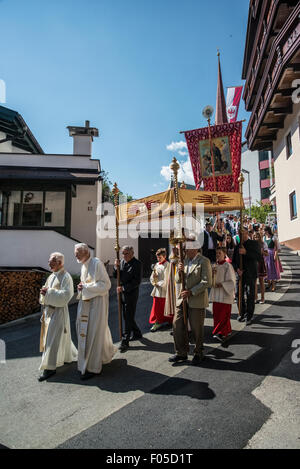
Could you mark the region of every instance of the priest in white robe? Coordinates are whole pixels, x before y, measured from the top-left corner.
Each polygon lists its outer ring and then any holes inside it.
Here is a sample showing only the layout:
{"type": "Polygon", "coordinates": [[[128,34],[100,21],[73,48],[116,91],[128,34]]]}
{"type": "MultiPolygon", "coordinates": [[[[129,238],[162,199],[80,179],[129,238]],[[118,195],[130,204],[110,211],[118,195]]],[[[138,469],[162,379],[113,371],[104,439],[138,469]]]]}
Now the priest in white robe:
{"type": "Polygon", "coordinates": [[[78,262],[82,264],[81,273],[81,281],[78,287],[78,298],[79,300],[77,318],[78,352],[78,369],[81,373],[81,379],[88,379],[101,372],[103,364],[110,363],[117,349],[113,344],[110,330],[108,324],[109,292],[111,283],[103,262],[97,258],[91,258],[88,246],[83,243],[75,245],[75,255],[78,262]]]}
{"type": "Polygon", "coordinates": [[[40,301],[42,308],[40,347],[40,351],[43,352],[41,365],[39,369],[44,371],[39,377],[39,381],[44,381],[56,373],[56,368],[64,365],[64,363],[70,363],[77,360],[77,351],[71,339],[70,322],[68,304],[74,293],[72,276],[64,270],[64,256],[60,253],[51,253],[49,260],[49,265],[52,272],[40,292],[40,301]]]}

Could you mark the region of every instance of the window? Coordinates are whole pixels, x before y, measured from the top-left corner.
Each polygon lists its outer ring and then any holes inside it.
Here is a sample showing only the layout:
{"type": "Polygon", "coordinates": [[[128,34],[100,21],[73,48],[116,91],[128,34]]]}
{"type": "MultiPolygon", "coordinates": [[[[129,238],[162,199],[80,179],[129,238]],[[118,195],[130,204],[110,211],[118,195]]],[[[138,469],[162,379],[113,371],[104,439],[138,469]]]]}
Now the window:
{"type": "Polygon", "coordinates": [[[5,227],[65,227],[66,191],[43,191],[21,190],[16,191],[12,190],[0,191],[0,226],[5,227]]]}
{"type": "Polygon", "coordinates": [[[264,188],[262,189],[261,190],[261,197],[262,201],[264,199],[268,199],[270,196],[270,189],[268,188],[264,188]]]}
{"type": "Polygon", "coordinates": [[[270,172],[269,168],[265,168],[267,169],[260,170],[260,179],[262,180],[270,178],[270,172]]]}
{"type": "Polygon", "coordinates": [[[286,151],[287,159],[291,156],[293,151],[292,146],[292,141],[291,132],[289,132],[289,133],[286,137],[286,151]]]}
{"type": "Polygon", "coordinates": [[[65,224],[65,192],[57,192],[47,191],[45,197],[45,210],[44,208],[45,215],[44,222],[44,226],[50,226],[63,227],[65,224]]]}
{"type": "Polygon", "coordinates": [[[269,160],[269,152],[265,150],[261,151],[259,151],[259,159],[260,163],[262,161],[269,160]]]}
{"type": "Polygon", "coordinates": [[[291,220],[297,218],[297,211],[296,194],[294,190],[289,196],[290,212],[290,216],[291,220]]]}

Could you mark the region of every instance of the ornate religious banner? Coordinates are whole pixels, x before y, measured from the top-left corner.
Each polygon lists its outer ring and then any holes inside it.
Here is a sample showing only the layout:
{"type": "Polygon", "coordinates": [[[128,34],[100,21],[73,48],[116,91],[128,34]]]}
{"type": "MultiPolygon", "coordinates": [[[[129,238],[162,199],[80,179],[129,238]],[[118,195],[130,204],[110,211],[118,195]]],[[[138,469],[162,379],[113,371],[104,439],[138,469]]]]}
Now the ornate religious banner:
{"type": "MultiPolygon", "coordinates": [[[[170,189],[164,192],[152,195],[148,197],[122,204],[117,206],[116,213],[119,224],[125,223],[127,224],[132,221],[136,222],[159,218],[170,217],[174,217],[175,205],[175,196],[174,189],[170,189]]],[[[189,204],[195,211],[198,204],[203,204],[205,212],[213,212],[239,210],[244,207],[243,196],[238,192],[231,192],[227,193],[223,192],[211,192],[182,189],[178,189],[179,203],[183,211],[185,204],[189,204]]]]}
{"type": "Polygon", "coordinates": [[[238,180],[241,167],[241,143],[242,121],[237,122],[210,126],[210,135],[209,134],[209,127],[202,128],[184,132],[190,157],[195,183],[198,191],[203,180],[205,191],[238,192],[239,188],[238,180]],[[213,154],[213,162],[211,156],[213,154]]]}
{"type": "Polygon", "coordinates": [[[244,203],[242,195],[240,192],[232,192],[228,193],[220,192],[213,192],[201,191],[178,189],[180,206],[184,206],[184,204],[192,204],[193,208],[198,204],[204,204],[205,212],[212,212],[227,211],[238,210],[244,207],[244,203]]]}
{"type": "Polygon", "coordinates": [[[175,202],[173,190],[169,190],[164,192],[152,195],[147,197],[122,204],[117,206],[117,210],[116,213],[119,223],[129,223],[133,220],[137,221],[141,220],[142,221],[146,220],[149,218],[160,218],[169,215],[171,206],[175,202]]]}

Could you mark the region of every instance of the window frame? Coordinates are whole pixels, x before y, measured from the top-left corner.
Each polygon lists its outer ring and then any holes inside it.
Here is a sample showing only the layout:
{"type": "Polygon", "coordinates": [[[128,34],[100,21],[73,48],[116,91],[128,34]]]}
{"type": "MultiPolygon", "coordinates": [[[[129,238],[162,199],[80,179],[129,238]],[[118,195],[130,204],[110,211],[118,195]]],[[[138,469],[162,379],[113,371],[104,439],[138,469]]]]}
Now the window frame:
{"type": "Polygon", "coordinates": [[[296,191],[295,190],[289,194],[289,199],[290,217],[291,221],[296,219],[298,218],[297,207],[296,191]],[[295,202],[296,212],[294,212],[294,204],[293,199],[295,196],[295,202]]]}
{"type": "Polygon", "coordinates": [[[293,154],[292,136],[292,134],[290,130],[286,135],[285,138],[286,156],[287,161],[293,154]]]}

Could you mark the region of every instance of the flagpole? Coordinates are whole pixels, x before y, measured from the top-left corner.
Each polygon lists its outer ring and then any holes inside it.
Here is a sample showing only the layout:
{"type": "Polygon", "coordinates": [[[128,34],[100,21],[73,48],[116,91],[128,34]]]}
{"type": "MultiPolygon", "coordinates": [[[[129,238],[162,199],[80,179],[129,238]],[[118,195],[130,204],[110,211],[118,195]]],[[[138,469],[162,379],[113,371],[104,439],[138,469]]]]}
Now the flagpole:
{"type": "MultiPolygon", "coordinates": [[[[119,224],[117,214],[117,209],[119,196],[119,192],[120,192],[117,186],[116,182],[113,187],[112,192],[114,196],[115,216],[115,237],[116,241],[115,248],[117,260],[117,287],[121,287],[120,276],[120,257],[119,234],[119,224]]],[[[122,323],[122,293],[118,291],[117,295],[118,299],[118,311],[119,327],[119,331],[120,339],[121,341],[123,336],[122,323]]]]}
{"type": "MultiPolygon", "coordinates": [[[[183,247],[183,240],[184,240],[182,232],[181,215],[181,207],[179,203],[178,186],[178,171],[180,167],[175,157],[174,157],[170,166],[170,168],[173,172],[174,178],[175,202],[176,206],[177,224],[177,238],[175,235],[175,239],[179,246],[179,251],[180,263],[184,264],[183,247]],[[180,211],[179,209],[180,206],[180,211]]],[[[187,331],[187,303],[186,299],[183,299],[183,313],[184,323],[186,327],[186,333],[187,331]]],[[[180,271],[180,280],[181,278],[182,291],[185,291],[185,276],[184,271],[180,271]]]]}
{"type": "MultiPolygon", "coordinates": [[[[239,316],[242,316],[242,296],[245,292],[242,292],[242,273],[239,277],[239,289],[238,306],[239,316]]],[[[243,233],[243,209],[241,204],[240,213],[240,227],[239,231],[240,241],[240,248],[244,247],[243,246],[243,241],[242,237],[243,233]]],[[[239,181],[239,191],[241,195],[242,201],[243,199],[243,189],[244,177],[241,171],[238,181],[239,181]]],[[[243,261],[242,254],[239,254],[239,268],[242,272],[243,268],[243,261]]]]}

